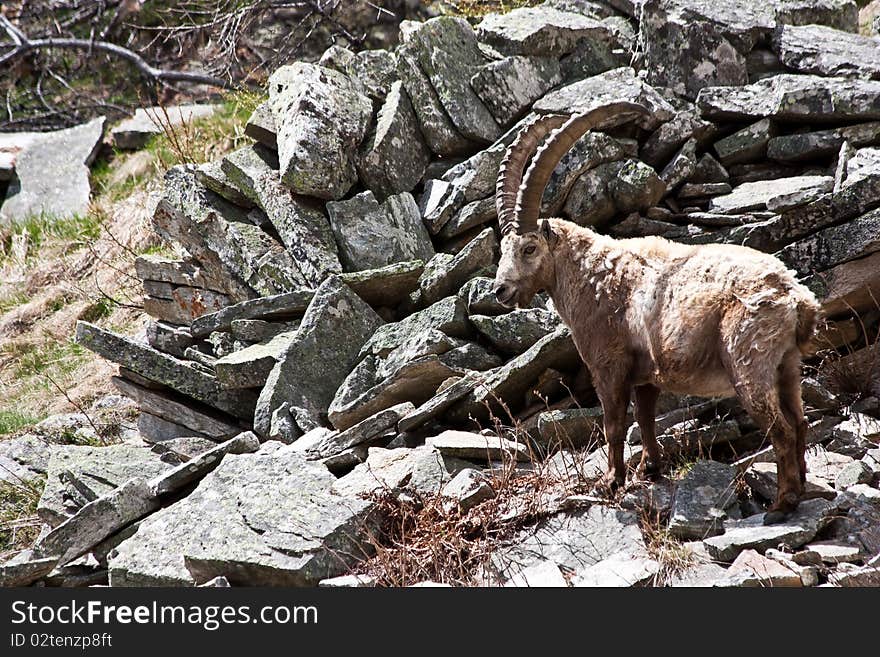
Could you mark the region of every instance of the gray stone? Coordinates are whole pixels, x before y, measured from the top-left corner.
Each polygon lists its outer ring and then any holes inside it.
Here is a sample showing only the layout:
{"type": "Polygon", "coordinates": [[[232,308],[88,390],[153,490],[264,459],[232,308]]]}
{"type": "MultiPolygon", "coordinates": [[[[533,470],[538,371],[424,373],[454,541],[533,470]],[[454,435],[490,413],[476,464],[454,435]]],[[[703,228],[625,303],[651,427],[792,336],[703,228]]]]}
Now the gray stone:
{"type": "Polygon", "coordinates": [[[615,509],[609,506],[593,505],[588,510],[557,514],[520,533],[510,546],[497,550],[492,559],[494,568],[501,580],[510,580],[527,568],[538,563],[549,561],[575,574],[575,578],[584,575],[583,584],[610,585],[620,582],[608,582],[608,571],[604,569],[591,571],[591,567],[611,559],[619,567],[621,574],[630,574],[624,562],[640,562],[649,558],[638,524],[638,516],[632,512],[615,509]]]}
{"type": "Polygon", "coordinates": [[[264,343],[254,344],[220,358],[214,363],[214,371],[221,386],[234,389],[247,388],[262,388],[277,363],[287,352],[291,345],[297,338],[298,331],[281,333],[264,343]]]}
{"type": "Polygon", "coordinates": [[[778,561],[764,557],[754,550],[744,550],[735,559],[728,570],[728,574],[737,579],[735,586],[790,587],[801,587],[803,583],[800,574],[793,569],[778,561]]]}
{"type": "Polygon", "coordinates": [[[450,239],[475,228],[494,221],[498,217],[493,196],[466,204],[454,214],[438,233],[441,239],[450,239]]]}
{"type": "Polygon", "coordinates": [[[238,391],[230,392],[224,390],[215,377],[205,373],[187,362],[162,353],[146,345],[141,344],[88,323],[80,321],[77,325],[76,336],[77,343],[106,358],[150,380],[167,386],[199,401],[239,418],[250,419],[255,405],[254,396],[238,391]]]}
{"type": "Polygon", "coordinates": [[[597,440],[603,417],[602,408],[596,407],[546,411],[539,414],[537,424],[538,432],[543,443],[552,447],[558,445],[569,449],[589,446],[597,440]]]}
{"type": "Polygon", "coordinates": [[[336,277],[329,277],[318,289],[303,319],[295,339],[272,371],[260,396],[254,418],[255,431],[264,438],[283,437],[289,441],[323,423],[329,406],[339,386],[355,364],[358,353],[370,335],[381,325],[382,321],[370,307],[336,277]]]}
{"type": "Polygon", "coordinates": [[[110,134],[114,148],[121,150],[137,150],[143,148],[151,138],[169,132],[175,133],[178,128],[185,131],[194,121],[212,116],[216,109],[216,105],[179,105],[177,106],[155,106],[136,109],[133,117],[123,121],[111,129],[110,134]]]}
{"type": "Polygon", "coordinates": [[[394,308],[410,297],[410,293],[418,289],[418,281],[424,269],[424,260],[411,260],[411,261],[395,263],[379,268],[341,274],[340,279],[348,285],[352,290],[373,307],[387,307],[394,308]]]}
{"type": "Polygon", "coordinates": [[[422,302],[431,304],[449,295],[456,293],[467,280],[478,271],[492,264],[498,245],[493,229],[486,228],[475,237],[460,251],[453,257],[447,260],[440,254],[428,262],[419,281],[422,302]]]}
{"type": "Polygon", "coordinates": [[[503,55],[528,55],[558,58],[571,53],[583,45],[583,41],[589,41],[594,48],[599,47],[609,51],[618,45],[612,32],[606,24],[584,15],[547,6],[517,8],[508,12],[488,15],[477,25],[477,34],[481,41],[488,44],[503,55]]]}
{"type": "Polygon", "coordinates": [[[826,76],[854,77],[868,79],[880,79],[880,38],[873,36],[863,36],[819,25],[782,25],[774,36],[773,46],[779,57],[788,69],[800,72],[826,76]]]}
{"type": "Polygon", "coordinates": [[[726,166],[760,160],[765,156],[770,139],[775,137],[777,132],[775,124],[770,119],[762,119],[715,143],[714,148],[722,164],[726,166]]]}
{"type": "Polygon", "coordinates": [[[733,420],[728,420],[707,425],[698,421],[691,420],[677,423],[656,437],[667,454],[696,452],[701,453],[715,445],[722,445],[737,440],[741,436],[739,425],[733,420]]]}
{"type": "Polygon", "coordinates": [[[802,275],[828,269],[841,263],[861,257],[880,250],[880,210],[874,210],[848,223],[824,229],[806,238],[787,246],[778,252],[778,257],[789,266],[802,275]]]}
{"type": "Polygon", "coordinates": [[[485,375],[478,372],[471,372],[463,377],[459,378],[439,392],[406,416],[398,424],[398,430],[402,432],[411,431],[423,425],[432,419],[439,416],[461,399],[471,394],[485,375]]]}
{"type": "Polygon", "coordinates": [[[466,338],[471,333],[464,302],[458,297],[447,297],[418,312],[412,314],[400,321],[386,324],[377,329],[361,350],[358,360],[369,354],[383,357],[398,347],[431,329],[435,329],[453,337],[466,338]]]}
{"type": "Polygon", "coordinates": [[[501,133],[501,128],[470,85],[470,79],[485,62],[473,30],[465,19],[448,16],[441,16],[413,26],[411,31],[403,35],[404,42],[413,44],[415,55],[422,70],[429,79],[443,108],[458,132],[466,138],[483,143],[493,142],[501,133]]]}
{"type": "Polygon", "coordinates": [[[830,78],[807,75],[780,74],[746,86],[734,87],[707,87],[700,92],[696,102],[705,119],[747,120],[751,118],[770,117],[788,120],[806,120],[819,118],[823,121],[860,121],[880,119],[880,82],[839,78],[830,78]]]}
{"type": "Polygon", "coordinates": [[[865,463],[861,461],[855,461],[845,466],[837,476],[834,485],[837,490],[845,490],[858,484],[870,484],[874,478],[874,471],[865,463]]]}
{"type": "Polygon", "coordinates": [[[715,197],[710,201],[709,208],[711,212],[734,214],[755,210],[764,209],[777,198],[786,196],[801,190],[812,192],[818,195],[831,190],[833,186],[833,178],[829,176],[800,176],[766,181],[743,183],[735,187],[731,193],[720,197],[715,197]]]}
{"type": "Polygon", "coordinates": [[[221,160],[201,164],[195,169],[195,174],[198,181],[210,190],[227,200],[243,208],[248,209],[252,208],[255,203],[241,191],[223,170],[221,160]]]}
{"type": "MultiPolygon", "coordinates": [[[[744,478],[746,483],[755,493],[768,500],[775,500],[777,495],[778,479],[776,463],[769,463],[755,462],[747,468],[744,478]]],[[[824,479],[808,468],[805,484],[805,489],[802,499],[822,498],[832,500],[836,497],[835,491],[824,479]]]]}
{"type": "Polygon", "coordinates": [[[274,150],[278,149],[275,118],[268,101],[257,106],[246,123],[244,132],[248,136],[254,139],[265,146],[274,150]]]}
{"type": "Polygon", "coordinates": [[[508,587],[527,587],[536,588],[567,587],[568,583],[558,565],[550,561],[543,561],[525,568],[504,584],[508,587]]]}
{"type": "Polygon", "coordinates": [[[119,586],[193,585],[223,574],[232,585],[312,586],[323,579],[345,573],[362,552],[362,547],[372,530],[369,501],[339,496],[329,490],[336,478],[320,464],[308,462],[294,452],[227,455],[215,471],[206,476],[189,496],[143,520],[135,534],[121,543],[109,557],[110,585],[119,586]]]}
{"type": "Polygon", "coordinates": [[[153,444],[184,437],[193,437],[208,438],[205,434],[199,433],[183,425],[175,423],[145,411],[141,411],[137,418],[137,431],[140,437],[147,443],[153,444]]]}
{"type": "Polygon", "coordinates": [[[703,183],[699,184],[685,183],[679,189],[676,196],[680,199],[698,199],[729,194],[733,191],[729,183],[722,182],[720,183],[703,183]]]}
{"type": "Polygon", "coordinates": [[[337,577],[321,580],[318,584],[318,588],[367,588],[376,586],[376,581],[373,577],[366,575],[343,575],[337,577]]]}
{"type": "Polygon", "coordinates": [[[660,564],[645,553],[636,557],[626,554],[624,555],[613,555],[597,563],[582,569],[572,581],[572,587],[630,587],[645,584],[660,572],[660,564]]]}
{"type": "MultiPolygon", "coordinates": [[[[338,454],[350,448],[367,442],[379,436],[391,428],[395,427],[400,419],[415,410],[413,403],[405,402],[390,407],[370,416],[345,430],[326,434],[318,443],[307,448],[303,451],[311,458],[320,458],[324,459],[338,454]]],[[[302,439],[293,443],[293,449],[300,452],[299,444],[302,439]]]]}
{"type": "Polygon", "coordinates": [[[727,183],[729,180],[729,175],[726,169],[709,154],[705,153],[698,161],[694,171],[688,180],[690,183],[699,184],[727,183]]]}
{"type": "Polygon", "coordinates": [[[471,85],[500,126],[508,126],[523,115],[533,102],[562,81],[561,71],[557,59],[549,57],[535,57],[511,56],[485,65],[476,72],[471,79],[471,85]]]}
{"type": "Polygon", "coordinates": [[[472,147],[472,143],[460,134],[450,119],[427,75],[422,70],[418,62],[420,45],[417,41],[400,44],[397,50],[398,73],[415,111],[421,131],[432,152],[442,157],[453,156],[469,151],[472,147]]]}
{"type": "Polygon", "coordinates": [[[537,309],[518,309],[511,312],[497,316],[471,315],[469,319],[481,334],[486,337],[499,352],[509,355],[517,355],[523,352],[543,337],[552,332],[560,325],[561,321],[557,314],[545,310],[537,309]]]}
{"type": "Polygon", "coordinates": [[[417,119],[408,96],[399,81],[393,84],[378,115],[375,127],[367,136],[362,146],[357,166],[361,181],[380,198],[412,190],[420,181],[431,158],[431,154],[419,130],[417,119]]]}
{"type": "Polygon", "coordinates": [[[413,197],[407,191],[390,197],[380,205],[372,191],[366,191],[348,200],[328,203],[327,208],[330,218],[330,224],[339,246],[341,260],[347,272],[382,267],[397,262],[419,259],[427,261],[435,254],[428,232],[421,220],[421,215],[413,197]]]}
{"type": "Polygon", "coordinates": [[[355,53],[343,47],[334,45],[326,50],[319,61],[320,65],[337,70],[360,82],[363,86],[365,93],[374,100],[380,102],[385,99],[398,76],[396,59],[393,53],[386,50],[365,50],[355,53]]]}
{"type": "Polygon", "coordinates": [[[696,152],[697,144],[695,139],[689,139],[663,169],[659,175],[660,179],[665,183],[666,191],[671,191],[692,175],[696,168],[697,161],[696,152]]]}
{"type": "Polygon", "coordinates": [[[179,243],[215,277],[224,281],[225,290],[235,302],[262,294],[274,294],[290,290],[292,285],[287,272],[293,265],[283,247],[248,221],[244,210],[229,203],[200,184],[194,175],[194,167],[174,166],[165,174],[165,195],[159,202],[153,217],[153,224],[157,233],[168,241],[179,243]]]}
{"type": "Polygon", "coordinates": [[[431,495],[438,493],[450,478],[442,456],[437,450],[427,445],[414,448],[385,449],[374,447],[370,448],[367,460],[333,484],[332,491],[347,498],[358,497],[385,490],[398,492],[408,490],[431,495]]]}
{"type": "Polygon", "coordinates": [[[693,137],[702,146],[705,141],[714,136],[716,129],[712,123],[700,119],[696,110],[691,105],[684,110],[678,111],[672,119],[661,124],[645,141],[640,150],[640,156],[642,160],[653,167],[662,167],[684,143],[693,137]]]}
{"type": "Polygon", "coordinates": [[[862,551],[858,546],[850,545],[834,541],[818,541],[806,545],[804,549],[814,552],[818,555],[822,562],[832,564],[860,561],[865,557],[862,551]]]}
{"type": "Polygon", "coordinates": [[[54,568],[57,562],[57,557],[47,557],[30,559],[20,561],[12,560],[0,565],[0,587],[6,588],[27,586],[49,574],[54,568]]]}
{"type": "Polygon", "coordinates": [[[57,565],[62,566],[82,555],[108,537],[135,521],[158,509],[159,503],[143,478],[133,478],[102,496],[86,504],[73,515],[37,541],[33,548],[35,557],[56,557],[58,561],[57,565]]]}
{"type": "Polygon", "coordinates": [[[16,135],[16,141],[26,144],[16,156],[14,176],[6,189],[5,198],[0,205],[0,225],[42,216],[48,219],[62,219],[88,215],[90,198],[89,166],[94,158],[100,145],[106,119],[99,117],[85,124],[57,131],[21,136],[16,135]],[[46,162],[51,162],[52,166],[47,169],[46,162]]]}
{"type": "Polygon", "coordinates": [[[222,331],[229,330],[233,321],[244,319],[284,319],[301,317],[312,301],[315,293],[309,289],[299,289],[291,292],[251,299],[229,306],[215,313],[201,316],[194,320],[190,328],[190,333],[193,338],[202,338],[216,331],[222,331]]]}
{"type": "Polygon", "coordinates": [[[197,434],[204,435],[216,440],[220,440],[233,436],[239,432],[238,428],[229,418],[223,419],[200,409],[194,408],[192,403],[185,403],[165,391],[152,390],[139,385],[123,377],[111,377],[112,383],[121,393],[136,401],[140,410],[185,427],[197,434]]]}
{"type": "Polygon", "coordinates": [[[768,141],[767,156],[772,159],[784,162],[796,162],[804,160],[821,158],[829,156],[839,151],[843,143],[847,142],[853,146],[861,146],[880,142],[880,122],[870,122],[849,126],[813,132],[808,132],[777,136],[768,141]]]}
{"type": "Polygon", "coordinates": [[[44,522],[54,527],[65,521],[88,503],[106,495],[130,479],[152,477],[168,470],[171,466],[163,461],[147,447],[120,444],[103,447],[64,445],[53,446],[48,468],[46,485],[37,508],[37,513],[44,522]]]}
{"type": "Polygon", "coordinates": [[[218,443],[214,440],[193,436],[189,436],[168,440],[154,444],[151,449],[154,453],[159,454],[162,460],[172,465],[178,465],[214,448],[218,443]]]}
{"type": "Polygon", "coordinates": [[[341,269],[332,232],[323,211],[319,205],[294,193],[279,180],[277,168],[273,168],[275,153],[259,145],[255,145],[237,150],[223,158],[222,168],[248,196],[265,211],[268,221],[277,232],[287,250],[294,256],[292,267],[310,287],[318,285],[328,273],[339,273],[341,269]]]}
{"type": "MultiPolygon", "coordinates": [[[[180,325],[189,324],[196,318],[202,315],[213,313],[230,304],[230,299],[226,295],[200,288],[184,287],[172,288],[169,299],[145,297],[143,305],[144,312],[158,320],[180,325]]],[[[148,282],[144,282],[146,288],[148,282]]]]}
{"type": "Polygon", "coordinates": [[[650,112],[650,116],[639,119],[638,124],[651,131],[661,123],[674,117],[674,109],[658,92],[638,78],[632,68],[622,67],[576,82],[549,93],[534,104],[533,111],[542,114],[550,113],[581,114],[613,102],[626,101],[642,105],[650,112]]]}
{"type": "Polygon", "coordinates": [[[518,461],[529,461],[529,450],[524,444],[496,436],[488,436],[472,432],[453,430],[447,430],[440,434],[426,440],[426,444],[431,445],[445,456],[474,460],[491,461],[502,460],[506,458],[518,461]]]}
{"type": "Polygon", "coordinates": [[[795,513],[783,523],[772,525],[763,525],[764,514],[757,514],[741,520],[726,522],[724,534],[706,539],[704,543],[712,557],[720,561],[732,561],[742,550],[749,549],[762,550],[782,544],[794,549],[811,542],[821,528],[827,525],[836,508],[833,502],[822,499],[815,499],[802,502],[795,513]]]}
{"type": "Polygon", "coordinates": [[[349,394],[345,387],[340,387],[329,407],[328,418],[333,427],[339,430],[345,430],[378,412],[404,402],[423,403],[433,396],[440,384],[447,379],[460,373],[443,363],[436,355],[427,355],[408,362],[359,395],[349,394]]]}
{"type": "Polygon", "coordinates": [[[135,261],[135,270],[139,278],[146,283],[148,281],[160,281],[179,286],[185,286],[223,292],[227,292],[227,287],[219,277],[214,276],[197,262],[189,260],[175,260],[155,255],[139,255],[135,261]]]}
{"type": "Polygon", "coordinates": [[[282,181],[297,193],[325,199],[341,199],[357,181],[355,162],[358,147],[365,136],[372,113],[372,103],[347,76],[336,71],[311,64],[298,62],[276,70],[269,79],[270,104],[276,121],[278,148],[282,181]]]}
{"type": "Polygon", "coordinates": [[[727,517],[725,511],[736,502],[735,480],[737,472],[733,466],[712,461],[701,460],[696,463],[679,483],[676,489],[669,526],[670,534],[681,539],[702,539],[723,532],[723,520],[727,517]]]}
{"type": "Polygon", "coordinates": [[[51,448],[46,440],[35,435],[29,434],[13,438],[5,439],[0,442],[0,482],[13,482],[30,481],[47,472],[51,452],[51,448]]]}
{"type": "Polygon", "coordinates": [[[552,333],[542,338],[523,353],[480,378],[479,383],[451,408],[446,410],[448,421],[466,420],[471,416],[482,418],[487,416],[490,411],[501,413],[500,417],[506,417],[506,411],[499,411],[499,399],[512,407],[520,406],[526,392],[547,368],[566,369],[579,362],[577,354],[568,329],[562,325],[552,333]]]}
{"type": "Polygon", "coordinates": [[[880,567],[864,566],[866,567],[843,571],[839,571],[829,574],[829,583],[835,586],[842,587],[875,587],[880,586],[880,567]]]}
{"type": "Polygon", "coordinates": [[[841,187],[848,187],[855,184],[860,181],[868,179],[872,179],[880,176],[880,148],[861,148],[852,153],[850,158],[846,162],[846,175],[841,187]]]}
{"type": "Polygon", "coordinates": [[[256,343],[270,340],[282,333],[294,331],[298,328],[298,322],[272,322],[256,319],[236,319],[231,322],[230,329],[231,334],[235,339],[243,342],[256,343]]]}
{"type": "Polygon", "coordinates": [[[173,493],[201,479],[214,469],[227,454],[239,454],[255,452],[260,448],[260,442],[256,435],[251,432],[244,432],[203,452],[174,468],[151,479],[147,484],[152,496],[156,497],[173,493]]]}
{"type": "Polygon", "coordinates": [[[458,472],[441,490],[441,495],[445,498],[444,507],[449,511],[457,509],[462,513],[466,513],[470,509],[484,501],[495,497],[495,493],[486,475],[481,471],[470,468],[466,468],[458,472]]]}

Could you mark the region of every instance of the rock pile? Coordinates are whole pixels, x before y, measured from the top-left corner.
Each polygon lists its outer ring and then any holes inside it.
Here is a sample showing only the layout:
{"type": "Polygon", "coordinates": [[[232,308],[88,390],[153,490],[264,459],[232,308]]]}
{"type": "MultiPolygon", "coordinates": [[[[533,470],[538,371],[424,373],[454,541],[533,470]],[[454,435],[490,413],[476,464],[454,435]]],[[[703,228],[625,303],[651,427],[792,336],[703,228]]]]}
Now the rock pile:
{"type": "MultiPolygon", "coordinates": [[[[597,434],[602,412],[567,330],[545,297],[531,308],[507,311],[490,291],[498,249],[493,196],[500,160],[522,123],[539,113],[581,113],[612,101],[638,102],[650,111],[641,125],[585,135],[555,169],[544,198],[544,211],[619,237],[658,235],[686,243],[735,242],[776,254],[816,291],[830,320],[817,347],[854,351],[845,359],[828,362],[804,388],[813,426],[809,468],[813,496],[786,525],[762,526],[762,504],[776,493],[772,450],[734,403],[667,398],[657,427],[668,456],[710,452],[718,461],[699,462],[671,489],[669,482],[624,497],[625,511],[595,504],[552,514],[497,553],[489,580],[524,585],[631,585],[654,581],[663,569],[640,531],[641,512],[650,510],[688,545],[695,563],[674,581],[725,585],[860,584],[878,576],[879,502],[880,382],[875,349],[880,286],[880,40],[858,36],[855,2],[650,0],[641,2],[550,0],[539,6],[486,17],[476,26],[453,16],[402,24],[398,48],[357,53],[332,46],[318,63],[281,67],[269,80],[268,100],[255,111],[245,131],[256,141],[216,162],[171,168],[154,219],[155,231],[186,254],[180,260],[142,255],[137,264],[151,321],[144,340],[135,340],[80,322],[76,341],[120,365],[114,384],[140,407],[138,431],[149,447],[108,446],[104,465],[80,448],[52,449],[41,514],[51,529],[28,556],[6,566],[0,578],[22,582],[64,572],[88,552],[92,571],[107,571],[111,585],[201,584],[221,575],[234,584],[310,584],[345,573],[365,553],[365,538],[378,521],[375,503],[362,496],[379,488],[442,492],[452,508],[467,510],[494,496],[480,469],[504,461],[544,460],[561,471],[597,434]],[[825,388],[844,373],[865,397],[854,406],[825,388]],[[113,450],[131,450],[117,469],[113,450]],[[493,418],[518,428],[499,434],[493,418]]],[[[578,476],[597,476],[605,464],[602,449],[582,455],[578,476]]],[[[634,425],[628,453],[636,459],[640,449],[634,425]]]]}

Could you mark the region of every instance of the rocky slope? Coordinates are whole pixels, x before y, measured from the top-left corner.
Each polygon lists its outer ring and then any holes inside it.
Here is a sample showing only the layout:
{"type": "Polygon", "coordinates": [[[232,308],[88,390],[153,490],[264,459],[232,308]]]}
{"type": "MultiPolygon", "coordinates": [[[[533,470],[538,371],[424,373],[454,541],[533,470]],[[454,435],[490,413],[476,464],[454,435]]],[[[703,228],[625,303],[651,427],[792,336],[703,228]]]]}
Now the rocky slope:
{"type": "MultiPolygon", "coordinates": [[[[858,10],[851,0],[709,3],[701,0],[553,1],[484,18],[476,25],[449,16],[402,24],[395,51],[327,50],[319,64],[295,63],[278,69],[246,129],[255,142],[214,162],[171,168],[153,220],[156,233],[187,252],[183,260],[145,256],[136,263],[151,321],[145,335],[135,340],[81,321],[76,341],[120,366],[114,386],[139,406],[138,430],[121,444],[105,447],[54,446],[31,434],[0,444],[0,457],[21,479],[47,475],[38,511],[46,527],[35,546],[0,568],[0,583],[191,585],[225,581],[235,585],[408,584],[425,577],[454,583],[528,585],[880,585],[880,368],[876,344],[880,305],[880,38],[857,35],[858,10]],[[512,313],[496,303],[490,289],[498,247],[493,196],[500,159],[522,123],[541,113],[578,113],[619,99],[643,104],[651,113],[640,125],[584,136],[556,168],[544,198],[545,211],[620,237],[658,235],[686,243],[730,242],[775,253],[817,292],[827,316],[803,389],[812,425],[807,500],[787,523],[764,528],[761,515],[777,484],[772,449],[734,401],[664,397],[658,427],[673,477],[652,484],[636,482],[611,502],[584,495],[604,467],[599,404],[565,327],[545,298],[512,313]],[[453,526],[475,558],[455,571],[424,566],[408,579],[394,576],[394,560],[412,558],[388,548],[395,531],[431,533],[431,521],[453,526]],[[401,506],[412,506],[416,528],[396,523],[401,506]],[[490,527],[475,543],[473,526],[490,527]]],[[[628,435],[630,459],[640,456],[638,428],[628,435]]]]}

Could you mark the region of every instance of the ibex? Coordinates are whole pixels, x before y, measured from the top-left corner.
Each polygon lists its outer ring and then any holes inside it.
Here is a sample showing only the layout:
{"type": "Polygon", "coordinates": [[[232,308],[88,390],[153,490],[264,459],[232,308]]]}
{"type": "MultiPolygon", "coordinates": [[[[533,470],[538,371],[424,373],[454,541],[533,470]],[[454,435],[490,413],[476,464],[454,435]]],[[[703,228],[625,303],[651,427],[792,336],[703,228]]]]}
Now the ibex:
{"type": "Polygon", "coordinates": [[[782,521],[796,508],[804,489],[806,431],[800,388],[800,364],[815,331],[821,309],[814,295],[775,257],[746,247],[718,244],[689,246],[654,237],[615,239],[558,218],[538,220],[542,196],[554,168],[574,143],[590,129],[613,126],[648,113],[645,108],[631,103],[615,103],[575,117],[554,115],[539,117],[526,124],[507,151],[498,177],[495,201],[502,235],[501,256],[493,291],[503,305],[526,307],[538,291],[546,290],[562,320],[570,328],[577,350],[591,373],[603,410],[609,469],[598,485],[613,490],[625,482],[624,448],[625,420],[631,395],[635,403],[634,415],[641,431],[643,450],[638,472],[643,476],[658,474],[661,456],[655,433],[655,405],[660,391],[709,397],[736,396],[755,422],[771,439],[778,467],[778,496],[763,520],[768,524],[782,521]]]}

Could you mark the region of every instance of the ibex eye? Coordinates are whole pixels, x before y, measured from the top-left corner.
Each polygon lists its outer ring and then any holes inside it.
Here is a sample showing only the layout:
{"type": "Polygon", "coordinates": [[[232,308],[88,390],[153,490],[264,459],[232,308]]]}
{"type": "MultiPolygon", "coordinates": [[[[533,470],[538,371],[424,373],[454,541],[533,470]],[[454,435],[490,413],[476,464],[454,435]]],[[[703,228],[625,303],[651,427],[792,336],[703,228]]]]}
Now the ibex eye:
{"type": "Polygon", "coordinates": [[[530,255],[534,254],[536,250],[536,246],[534,245],[528,245],[530,246],[526,246],[523,250],[523,254],[527,256],[530,255]]]}

